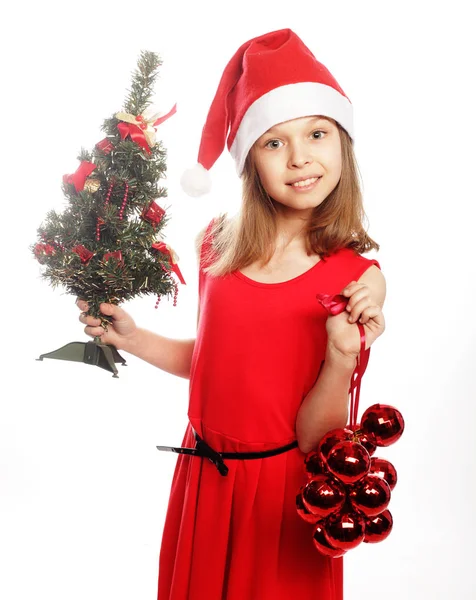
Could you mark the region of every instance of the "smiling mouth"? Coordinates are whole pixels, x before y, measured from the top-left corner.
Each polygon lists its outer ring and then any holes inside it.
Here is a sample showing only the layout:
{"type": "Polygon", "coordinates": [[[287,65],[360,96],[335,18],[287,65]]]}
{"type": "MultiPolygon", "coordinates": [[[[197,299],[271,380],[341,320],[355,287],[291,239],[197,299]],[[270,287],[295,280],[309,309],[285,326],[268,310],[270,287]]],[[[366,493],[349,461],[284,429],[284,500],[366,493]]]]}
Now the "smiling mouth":
{"type": "Polygon", "coordinates": [[[315,183],[320,179],[323,177],[322,176],[315,178],[311,178],[304,180],[291,184],[286,184],[292,187],[298,188],[303,187],[307,187],[315,183]]]}

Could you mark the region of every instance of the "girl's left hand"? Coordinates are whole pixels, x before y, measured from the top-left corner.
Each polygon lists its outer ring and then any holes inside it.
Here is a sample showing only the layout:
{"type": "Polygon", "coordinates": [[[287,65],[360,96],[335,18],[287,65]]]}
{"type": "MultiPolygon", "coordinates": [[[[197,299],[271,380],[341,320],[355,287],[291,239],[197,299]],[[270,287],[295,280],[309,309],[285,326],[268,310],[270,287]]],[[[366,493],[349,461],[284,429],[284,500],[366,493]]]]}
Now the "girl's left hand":
{"type": "Polygon", "coordinates": [[[372,344],[385,330],[385,322],[381,307],[372,301],[369,286],[353,281],[342,290],[341,294],[349,298],[346,310],[335,316],[329,314],[326,324],[326,328],[328,336],[328,349],[342,355],[346,358],[356,358],[360,353],[360,332],[356,322],[360,320],[364,326],[365,334],[365,349],[369,348],[372,344]],[[349,316],[353,317],[353,322],[349,322],[349,316]]]}

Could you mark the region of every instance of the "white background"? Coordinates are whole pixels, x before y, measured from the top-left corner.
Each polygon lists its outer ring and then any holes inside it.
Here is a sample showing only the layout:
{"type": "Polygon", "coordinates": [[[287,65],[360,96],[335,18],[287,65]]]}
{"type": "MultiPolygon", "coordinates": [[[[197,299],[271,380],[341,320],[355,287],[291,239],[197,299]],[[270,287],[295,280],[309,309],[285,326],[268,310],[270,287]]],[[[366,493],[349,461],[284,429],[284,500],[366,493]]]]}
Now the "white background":
{"type": "Polygon", "coordinates": [[[391,600],[475,599],[470,555],[474,538],[475,417],[474,224],[475,102],[473,22],[468,2],[234,2],[89,2],[58,4],[46,1],[36,3],[15,2],[3,15],[2,62],[2,328],[0,442],[0,598],[7,600],[47,599],[52,600],[151,600],[156,598],[158,556],[175,456],[155,450],[157,444],[180,445],[187,420],[188,380],[175,378],[130,355],[117,380],[101,369],[76,363],[34,359],[71,341],[87,341],[74,298],[40,280],[40,268],[28,249],[49,209],[63,210],[62,175],[76,171],[80,147],[89,149],[103,137],[102,120],[121,108],[141,49],[158,52],[164,60],[155,101],[164,115],[177,101],[178,113],[157,130],[168,151],[168,209],[171,219],[164,235],[178,254],[186,285],[180,287],[177,307],[165,299],[156,311],[154,296],[138,298],[124,306],[140,325],[174,338],[195,337],[198,294],[194,238],[199,229],[222,209],[232,212],[239,206],[241,186],[227,150],[212,168],[213,193],[196,200],[185,195],[178,184],[182,171],[195,163],[204,120],[225,65],[242,42],[266,32],[290,26],[334,75],[354,105],[356,150],[363,182],[369,233],[382,247],[366,256],[378,259],[387,280],[386,332],[374,345],[362,387],[360,412],[374,402],[392,403],[403,412],[407,428],[398,443],[378,453],[394,463],[400,476],[390,504],[395,526],[389,539],[377,545],[363,544],[345,556],[345,600],[366,600],[373,595],[391,600]]]}

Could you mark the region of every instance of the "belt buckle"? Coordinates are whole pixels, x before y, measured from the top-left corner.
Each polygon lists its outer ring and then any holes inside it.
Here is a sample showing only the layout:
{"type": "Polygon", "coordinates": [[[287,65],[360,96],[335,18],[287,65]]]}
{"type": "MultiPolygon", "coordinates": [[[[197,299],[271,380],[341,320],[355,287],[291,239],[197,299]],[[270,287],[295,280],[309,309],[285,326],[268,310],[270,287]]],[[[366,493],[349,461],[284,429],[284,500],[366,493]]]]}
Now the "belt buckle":
{"type": "Polygon", "coordinates": [[[226,476],[228,473],[228,468],[224,462],[222,457],[219,453],[214,450],[205,442],[199,437],[196,442],[196,447],[199,451],[201,450],[206,458],[216,466],[219,472],[222,476],[226,476]]]}

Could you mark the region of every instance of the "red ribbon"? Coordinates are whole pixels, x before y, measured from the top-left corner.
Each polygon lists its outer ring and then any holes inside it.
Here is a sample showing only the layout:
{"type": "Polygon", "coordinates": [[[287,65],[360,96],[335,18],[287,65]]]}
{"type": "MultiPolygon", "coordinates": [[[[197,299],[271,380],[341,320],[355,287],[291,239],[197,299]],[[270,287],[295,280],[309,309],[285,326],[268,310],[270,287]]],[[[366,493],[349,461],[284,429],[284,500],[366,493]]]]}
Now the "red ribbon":
{"type": "Polygon", "coordinates": [[[172,266],[171,270],[175,272],[179,279],[182,284],[186,283],[182,275],[177,263],[174,262],[172,255],[167,245],[163,242],[162,242],[152,244],[152,248],[164,253],[169,256],[169,261],[172,266]]]}
{"type": "MultiPolygon", "coordinates": [[[[117,126],[123,141],[128,134],[133,141],[143,148],[149,155],[152,152],[142,129],[136,125],[121,121],[117,126]]],[[[153,123],[153,127],[156,127],[175,114],[177,109],[175,104],[173,108],[165,115],[159,118],[153,123]]]]}
{"type": "Polygon", "coordinates": [[[82,161],[80,165],[74,174],[64,175],[63,180],[64,183],[73,184],[77,192],[84,190],[84,185],[87,178],[97,167],[94,163],[91,163],[86,161],[82,161]]]}
{"type": "MultiPolygon", "coordinates": [[[[370,347],[365,351],[365,330],[363,324],[357,322],[360,334],[361,341],[360,352],[357,358],[357,365],[351,377],[351,383],[349,391],[351,395],[350,410],[350,419],[349,428],[354,429],[357,423],[358,410],[359,406],[361,381],[367,367],[370,354],[370,347]]],[[[327,311],[334,316],[346,310],[349,299],[341,294],[332,295],[326,294],[316,294],[318,300],[327,311]]]]}
{"type": "Polygon", "coordinates": [[[154,127],[156,127],[165,121],[172,116],[177,112],[177,105],[175,104],[171,110],[167,114],[163,116],[158,118],[153,124],[154,127]]]}

